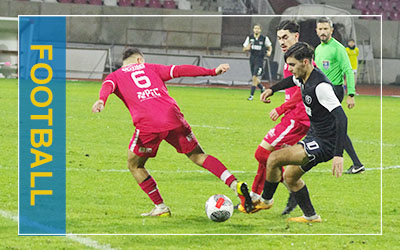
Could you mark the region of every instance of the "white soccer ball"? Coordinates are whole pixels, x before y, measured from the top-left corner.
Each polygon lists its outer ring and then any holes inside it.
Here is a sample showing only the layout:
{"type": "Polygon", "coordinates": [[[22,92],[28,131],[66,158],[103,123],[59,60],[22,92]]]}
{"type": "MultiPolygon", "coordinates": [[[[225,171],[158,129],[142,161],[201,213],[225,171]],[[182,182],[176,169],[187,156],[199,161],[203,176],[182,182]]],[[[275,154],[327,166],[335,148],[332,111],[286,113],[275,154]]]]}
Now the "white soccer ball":
{"type": "Polygon", "coordinates": [[[209,219],[216,222],[223,222],[227,220],[232,216],[234,207],[232,202],[227,196],[219,194],[218,194],[211,196],[207,201],[205,205],[205,211],[209,219]]]}

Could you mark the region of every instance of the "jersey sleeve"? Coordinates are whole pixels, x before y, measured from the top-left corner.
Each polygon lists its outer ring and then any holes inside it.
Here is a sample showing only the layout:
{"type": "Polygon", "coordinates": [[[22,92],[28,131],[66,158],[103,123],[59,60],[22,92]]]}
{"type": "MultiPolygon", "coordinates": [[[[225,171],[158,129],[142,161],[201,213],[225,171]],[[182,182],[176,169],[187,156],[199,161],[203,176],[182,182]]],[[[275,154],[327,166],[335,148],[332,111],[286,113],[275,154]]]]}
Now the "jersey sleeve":
{"type": "Polygon", "coordinates": [[[145,64],[153,68],[153,70],[163,81],[167,81],[173,78],[173,72],[175,65],[169,65],[153,64],[145,64]]]}
{"type": "Polygon", "coordinates": [[[344,143],[347,132],[347,118],[340,103],[335,94],[333,90],[332,86],[327,83],[322,83],[317,86],[315,90],[317,98],[321,105],[325,107],[335,118],[336,124],[336,135],[335,150],[334,155],[342,157],[343,153],[344,143]]]}
{"type": "Polygon", "coordinates": [[[294,77],[290,76],[286,78],[285,78],[274,85],[270,88],[273,92],[273,93],[277,91],[285,89],[291,87],[295,86],[296,82],[295,84],[294,80],[298,80],[294,77]]]}
{"type": "Polygon", "coordinates": [[[99,97],[100,100],[103,100],[104,104],[105,104],[110,94],[114,93],[117,87],[117,84],[115,80],[114,81],[113,73],[110,73],[105,79],[102,84],[102,86],[100,90],[99,97]]]}
{"type": "Polygon", "coordinates": [[[272,44],[268,36],[265,36],[265,46],[267,47],[272,46],[272,44]]]}
{"type": "Polygon", "coordinates": [[[215,76],[216,74],[215,68],[213,69],[209,69],[198,66],[192,65],[176,65],[178,66],[174,66],[171,70],[171,74],[172,78],[185,77],[208,76],[215,76]]]}
{"type": "Polygon", "coordinates": [[[286,102],[285,102],[280,106],[276,108],[278,115],[281,115],[287,111],[295,109],[297,104],[300,102],[302,102],[302,97],[300,88],[297,88],[297,89],[290,99],[286,102]]]}
{"type": "Polygon", "coordinates": [[[350,60],[346,51],[343,47],[340,47],[336,49],[337,59],[340,64],[341,71],[345,74],[347,83],[347,88],[348,94],[355,94],[355,89],[354,74],[351,65],[350,60]]]}
{"type": "Polygon", "coordinates": [[[244,43],[243,42],[243,47],[247,47],[249,44],[249,36],[247,36],[247,37],[244,43]]]}
{"type": "Polygon", "coordinates": [[[322,106],[323,106],[330,112],[337,107],[341,105],[338,99],[335,94],[333,89],[331,85],[327,83],[320,83],[315,89],[316,95],[318,100],[322,106]]]}

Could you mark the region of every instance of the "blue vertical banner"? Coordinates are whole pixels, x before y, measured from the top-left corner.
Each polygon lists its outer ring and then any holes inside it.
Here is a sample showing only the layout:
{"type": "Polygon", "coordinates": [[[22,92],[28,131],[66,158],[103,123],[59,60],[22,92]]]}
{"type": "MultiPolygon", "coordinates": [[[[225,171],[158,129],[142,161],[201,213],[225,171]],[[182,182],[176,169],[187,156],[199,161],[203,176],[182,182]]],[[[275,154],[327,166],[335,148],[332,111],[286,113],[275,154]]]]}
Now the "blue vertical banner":
{"type": "Polygon", "coordinates": [[[66,99],[65,75],[66,53],[66,17],[19,16],[19,23],[19,231],[19,235],[66,235],[66,165],[65,161],[66,129],[65,125],[66,99]]]}

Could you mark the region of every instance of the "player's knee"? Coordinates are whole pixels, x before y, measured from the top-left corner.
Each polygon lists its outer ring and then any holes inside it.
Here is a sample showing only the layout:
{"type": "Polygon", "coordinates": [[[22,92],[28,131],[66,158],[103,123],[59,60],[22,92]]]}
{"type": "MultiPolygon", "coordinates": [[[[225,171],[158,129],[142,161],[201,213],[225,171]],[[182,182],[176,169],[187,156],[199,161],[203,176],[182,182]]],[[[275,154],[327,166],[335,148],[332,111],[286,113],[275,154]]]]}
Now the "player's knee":
{"type": "Polygon", "coordinates": [[[266,164],[268,159],[271,152],[260,146],[258,146],[257,151],[256,149],[255,155],[254,155],[258,162],[262,164],[266,164]]]}
{"type": "Polygon", "coordinates": [[[283,174],[283,178],[285,183],[286,183],[290,186],[296,185],[296,184],[298,180],[295,176],[290,173],[290,171],[285,171],[283,174]]]}
{"type": "Polygon", "coordinates": [[[280,156],[279,152],[275,151],[271,153],[268,158],[267,163],[267,167],[270,168],[282,167],[282,164],[280,164],[281,160],[281,156],[280,156]]]}

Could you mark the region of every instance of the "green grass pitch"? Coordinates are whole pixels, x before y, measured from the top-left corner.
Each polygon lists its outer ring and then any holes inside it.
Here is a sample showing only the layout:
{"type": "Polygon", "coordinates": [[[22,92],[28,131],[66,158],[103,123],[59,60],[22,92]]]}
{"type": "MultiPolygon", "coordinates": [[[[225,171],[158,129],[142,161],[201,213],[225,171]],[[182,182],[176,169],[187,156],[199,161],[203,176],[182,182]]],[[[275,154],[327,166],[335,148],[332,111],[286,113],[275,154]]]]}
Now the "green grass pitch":
{"type": "MultiPolygon", "coordinates": [[[[398,242],[400,201],[398,197],[400,170],[394,166],[400,166],[399,117],[400,98],[383,97],[383,176],[382,236],[381,231],[381,121],[380,97],[356,96],[356,108],[352,110],[344,109],[349,118],[348,131],[358,155],[367,168],[366,173],[338,178],[331,175],[331,162],[320,164],[304,176],[316,211],[321,215],[324,222],[312,225],[289,223],[280,214],[286,203],[288,192],[281,184],[278,188],[273,209],[250,215],[235,212],[231,219],[223,223],[212,222],[206,216],[204,210],[205,201],[213,194],[224,194],[237,201],[233,192],[212,174],[197,166],[164,141],[161,145],[157,157],[148,161],[146,167],[156,180],[165,202],[171,208],[172,218],[144,218],[139,215],[150,210],[154,206],[136,183],[127,169],[126,158],[128,144],[134,131],[129,113],[121,101],[114,95],[110,96],[104,112],[97,114],[90,113],[91,106],[98,97],[100,83],[86,82],[67,82],[67,126],[66,155],[67,177],[67,232],[74,234],[275,234],[238,236],[230,235],[107,235],[84,235],[79,237],[89,238],[101,247],[119,249],[241,249],[246,248],[265,249],[393,249],[400,248],[398,242]],[[364,234],[360,235],[338,235],[334,234],[364,234]]],[[[272,97],[272,104],[264,104],[256,100],[251,102],[247,101],[248,90],[216,88],[176,87],[169,86],[170,95],[175,98],[200,143],[206,152],[220,159],[237,178],[251,184],[257,167],[254,152],[263,137],[276,123],[271,121],[268,116],[270,110],[283,102],[284,96],[281,92],[272,97]]],[[[91,248],[67,237],[27,237],[17,236],[17,222],[4,214],[18,215],[18,89],[17,80],[3,80],[0,85],[0,249],[80,249],[91,248]]],[[[349,157],[345,153],[345,169],[351,165],[349,157]]],[[[291,215],[300,217],[301,209],[297,208],[291,215]]]]}

